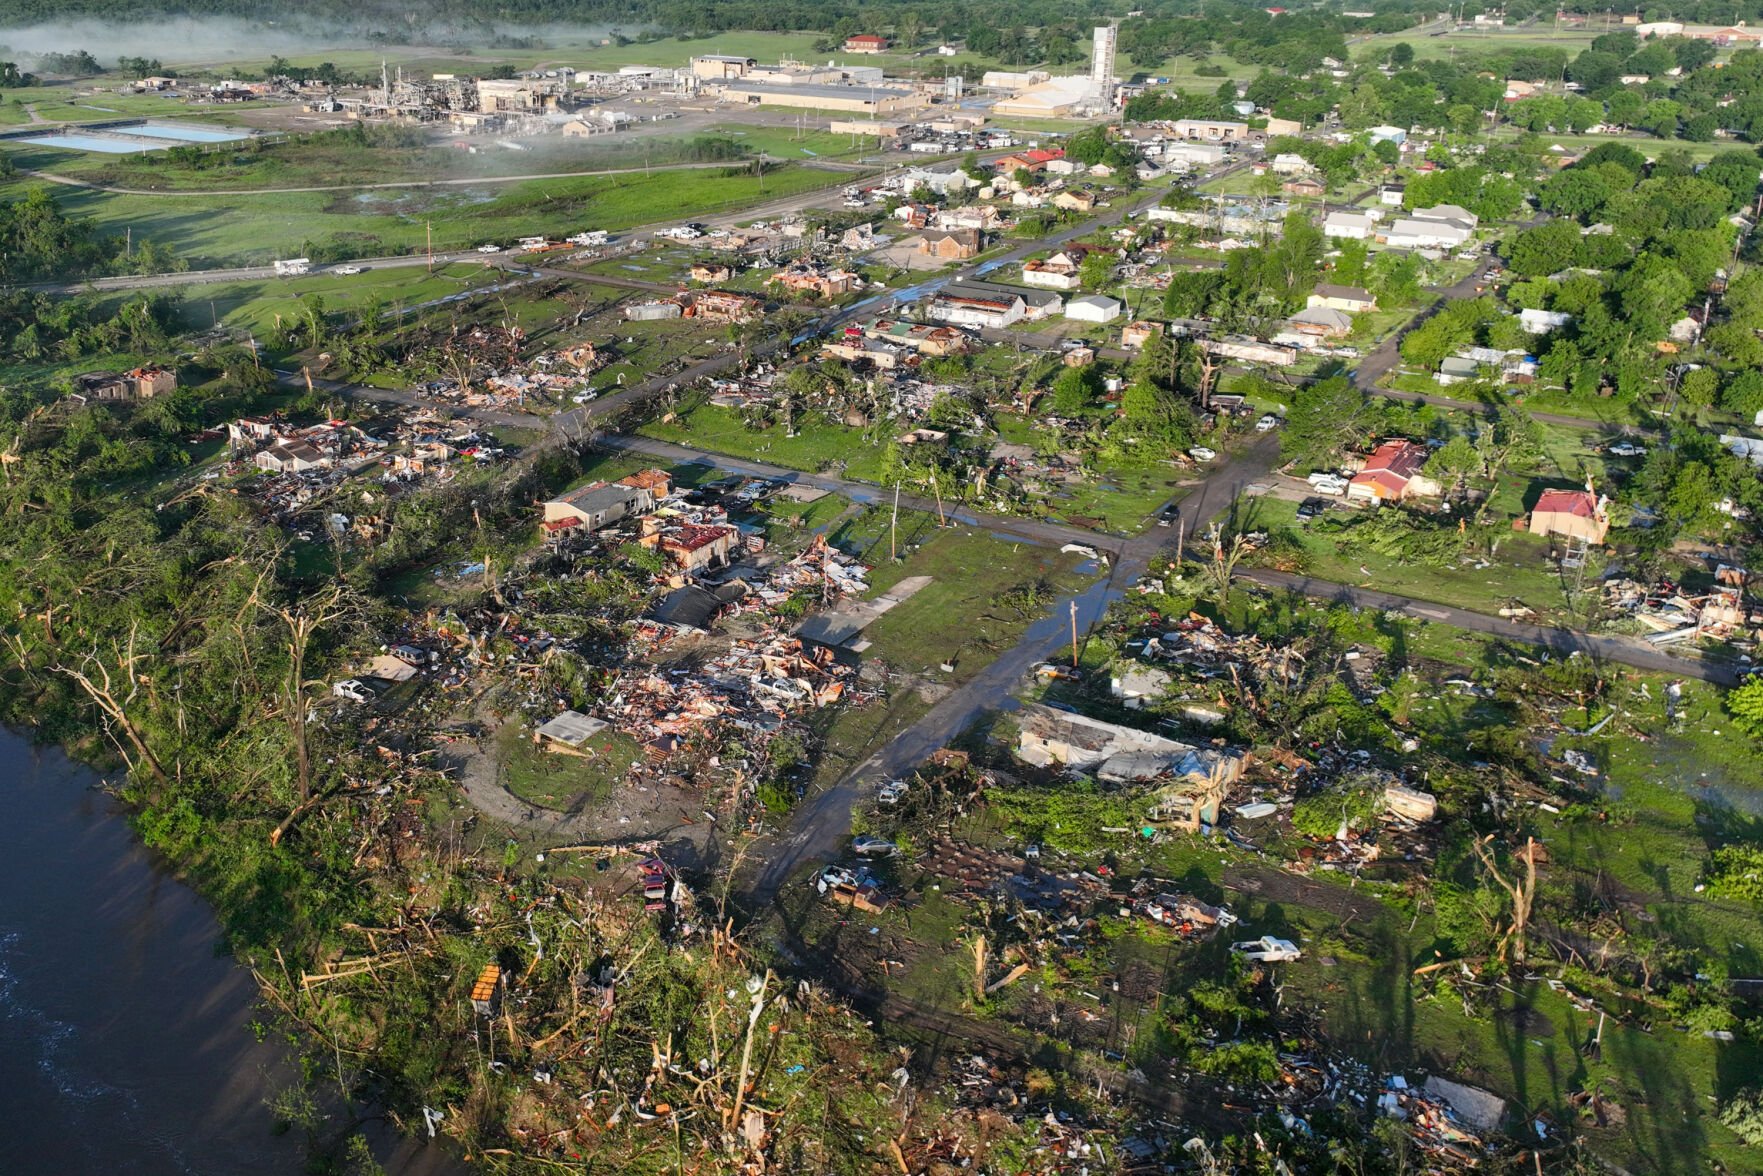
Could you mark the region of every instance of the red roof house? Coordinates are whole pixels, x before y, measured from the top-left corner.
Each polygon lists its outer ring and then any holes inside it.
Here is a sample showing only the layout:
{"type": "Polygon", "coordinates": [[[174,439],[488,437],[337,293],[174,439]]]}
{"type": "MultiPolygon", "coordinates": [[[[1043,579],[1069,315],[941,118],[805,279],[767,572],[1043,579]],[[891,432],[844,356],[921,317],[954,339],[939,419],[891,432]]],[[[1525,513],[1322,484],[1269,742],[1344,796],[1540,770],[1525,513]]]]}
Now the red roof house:
{"type": "Polygon", "coordinates": [[[1440,493],[1438,483],[1420,473],[1429,455],[1428,447],[1412,441],[1398,439],[1384,442],[1366,461],[1361,470],[1352,477],[1347,488],[1347,497],[1383,501],[1397,501],[1416,496],[1434,496],[1440,493]]]}
{"type": "Polygon", "coordinates": [[[1598,544],[1603,543],[1610,525],[1606,499],[1598,497],[1589,481],[1585,489],[1550,489],[1543,492],[1530,515],[1529,529],[1533,534],[1556,535],[1598,544]]]}

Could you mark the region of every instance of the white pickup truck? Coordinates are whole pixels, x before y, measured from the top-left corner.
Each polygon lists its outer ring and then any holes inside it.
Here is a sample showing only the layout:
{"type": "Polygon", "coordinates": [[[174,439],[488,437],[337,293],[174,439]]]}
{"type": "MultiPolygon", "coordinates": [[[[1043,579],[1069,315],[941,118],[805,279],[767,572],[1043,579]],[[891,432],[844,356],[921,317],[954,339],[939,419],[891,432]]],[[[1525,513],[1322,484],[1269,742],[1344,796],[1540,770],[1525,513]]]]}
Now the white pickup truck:
{"type": "Polygon", "coordinates": [[[1302,951],[1291,941],[1271,936],[1265,936],[1257,940],[1241,941],[1232,944],[1231,951],[1247,959],[1264,962],[1286,962],[1301,959],[1302,951]]]}

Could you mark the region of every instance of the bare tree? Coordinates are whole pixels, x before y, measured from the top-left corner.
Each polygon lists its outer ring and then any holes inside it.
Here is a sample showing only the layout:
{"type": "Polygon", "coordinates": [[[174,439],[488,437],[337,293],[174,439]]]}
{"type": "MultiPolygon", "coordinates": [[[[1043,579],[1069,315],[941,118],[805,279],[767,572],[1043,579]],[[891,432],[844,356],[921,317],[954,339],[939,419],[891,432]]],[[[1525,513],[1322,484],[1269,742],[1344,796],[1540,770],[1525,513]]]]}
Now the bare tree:
{"type": "Polygon", "coordinates": [[[1235,568],[1251,548],[1247,538],[1242,532],[1233,532],[1228,537],[1215,521],[1210,526],[1207,533],[1207,539],[1211,546],[1211,555],[1206,566],[1206,574],[1217,594],[1221,605],[1227,604],[1235,568]]]}
{"type": "Polygon", "coordinates": [[[272,843],[277,842],[295,818],[309,806],[312,800],[312,770],[307,727],[307,718],[311,703],[308,691],[314,683],[307,680],[305,666],[314,638],[330,624],[354,612],[357,604],[352,592],[339,580],[311,595],[286,605],[258,600],[259,606],[282,622],[287,632],[288,668],[279,689],[281,707],[294,750],[299,804],[294,811],[271,835],[272,843]]]}
{"type": "Polygon", "coordinates": [[[120,731],[135,754],[131,760],[127,751],[122,752],[131,769],[144,768],[157,782],[166,779],[164,768],[149,746],[145,734],[129,716],[127,708],[135,696],[137,679],[134,666],[147,655],[134,653],[136,627],[131,624],[128,651],[119,656],[117,669],[129,688],[120,696],[110,668],[98,655],[96,650],[86,654],[78,667],[56,666],[55,670],[73,680],[93,701],[115,729],[120,731]]]}
{"type": "Polygon", "coordinates": [[[1516,857],[1524,862],[1524,874],[1521,880],[1516,873],[1508,874],[1501,870],[1490,847],[1494,838],[1492,834],[1471,842],[1474,852],[1488,878],[1509,897],[1512,905],[1511,923],[1495,950],[1517,965],[1525,964],[1527,930],[1533,907],[1537,874],[1536,866],[1540,847],[1533,837],[1527,837],[1524,850],[1516,857]]]}

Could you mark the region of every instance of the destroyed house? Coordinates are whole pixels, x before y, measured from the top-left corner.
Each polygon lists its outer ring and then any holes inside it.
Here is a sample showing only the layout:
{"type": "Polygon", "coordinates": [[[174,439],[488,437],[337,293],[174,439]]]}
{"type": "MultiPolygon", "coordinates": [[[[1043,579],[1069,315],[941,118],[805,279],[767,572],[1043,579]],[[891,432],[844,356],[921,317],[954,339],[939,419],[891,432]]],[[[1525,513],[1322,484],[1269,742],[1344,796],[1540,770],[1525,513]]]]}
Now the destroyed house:
{"type": "Polygon", "coordinates": [[[655,494],[646,487],[622,484],[595,482],[544,503],[543,526],[549,534],[579,526],[591,531],[596,531],[630,516],[644,513],[654,508],[655,494]]]}
{"type": "Polygon", "coordinates": [[[902,344],[910,347],[925,355],[942,356],[961,353],[969,347],[969,337],[963,332],[951,326],[934,326],[897,320],[878,320],[863,331],[869,338],[902,344]]]}
{"type": "Polygon", "coordinates": [[[327,467],[333,460],[317,448],[306,441],[295,440],[273,445],[255,455],[254,463],[258,469],[273,473],[300,473],[327,467]]]}
{"type": "Polygon", "coordinates": [[[697,631],[707,631],[725,607],[743,598],[747,590],[744,584],[737,580],[711,589],[696,585],[685,585],[667,594],[645,614],[646,619],[676,628],[697,631]]]}
{"type": "Polygon", "coordinates": [[[709,291],[695,295],[690,306],[690,312],[693,317],[715,321],[746,322],[753,321],[760,317],[762,306],[758,299],[743,295],[720,291],[709,291]]]}
{"type": "Polygon", "coordinates": [[[861,275],[842,269],[826,270],[810,266],[795,266],[776,272],[769,281],[787,291],[830,299],[849,292],[862,283],[861,275]]]}
{"type": "Polygon", "coordinates": [[[1228,785],[1240,777],[1245,765],[1241,755],[1187,744],[1131,728],[1039,705],[1024,706],[1018,746],[1018,758],[1037,766],[1062,765],[1095,774],[1103,783],[1123,783],[1172,777],[1178,782],[1210,787],[1228,785]]]}
{"type": "Polygon", "coordinates": [[[668,496],[672,487],[670,474],[662,470],[651,468],[634,473],[618,480],[617,485],[648,491],[654,500],[658,501],[668,496]]]}
{"type": "Polygon", "coordinates": [[[175,371],[157,366],[146,366],[121,374],[110,372],[93,372],[74,377],[76,398],[104,402],[124,402],[146,399],[176,389],[177,383],[175,371]]]}
{"type": "Polygon", "coordinates": [[[659,545],[661,551],[685,572],[693,573],[727,564],[740,534],[734,527],[689,524],[659,535],[659,545]]]}

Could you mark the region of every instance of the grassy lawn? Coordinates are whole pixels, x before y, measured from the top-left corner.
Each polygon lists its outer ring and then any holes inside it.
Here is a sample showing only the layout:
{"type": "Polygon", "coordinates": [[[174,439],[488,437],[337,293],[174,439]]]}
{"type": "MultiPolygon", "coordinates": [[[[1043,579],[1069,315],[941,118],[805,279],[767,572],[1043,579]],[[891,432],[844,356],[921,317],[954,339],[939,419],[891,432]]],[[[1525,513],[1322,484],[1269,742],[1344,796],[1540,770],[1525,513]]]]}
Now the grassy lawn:
{"type": "Polygon", "coordinates": [[[1530,411],[1573,417],[1600,423],[1613,429],[1647,422],[1647,415],[1633,399],[1616,397],[1604,398],[1573,397],[1564,389],[1533,386],[1515,395],[1515,401],[1530,411]]]}
{"type": "Polygon", "coordinates": [[[1353,57],[1360,60],[1380,58],[1395,44],[1404,43],[1411,45],[1418,60],[1451,59],[1460,55],[1490,54],[1522,49],[1555,48],[1562,50],[1571,58],[1588,47],[1593,39],[1606,30],[1600,28],[1569,29],[1558,32],[1547,26],[1520,30],[1455,31],[1436,32],[1443,25],[1429,25],[1426,30],[1410,30],[1399,33],[1373,35],[1354,42],[1353,57]]]}
{"type": "Polygon", "coordinates": [[[809,424],[795,437],[788,436],[781,423],[763,431],[750,430],[735,410],[705,403],[670,422],[653,421],[643,426],[640,432],[658,439],[689,444],[718,453],[811,472],[838,468],[844,477],[874,482],[881,477],[881,439],[887,430],[868,431],[824,423],[809,424]]]}
{"type": "Polygon", "coordinates": [[[874,506],[834,530],[830,541],[872,563],[871,596],[882,594],[907,576],[931,576],[933,581],[871,624],[863,634],[872,644],[863,656],[882,659],[891,667],[953,686],[967,681],[1018,640],[1030,623],[1040,619],[1058,596],[1081,589],[1094,573],[1079,573],[1080,557],[992,536],[982,531],[963,527],[936,528],[934,516],[903,512],[899,528],[900,562],[889,562],[888,510],[874,506]],[[955,672],[944,674],[938,667],[953,659],[955,672]]]}
{"type": "Polygon", "coordinates": [[[506,279],[500,271],[459,263],[429,273],[420,267],[374,270],[351,276],[322,273],[295,278],[222,283],[176,288],[183,296],[179,314],[186,329],[199,330],[218,324],[259,335],[273,328],[278,313],[285,319],[302,314],[301,296],[317,295],[328,313],[358,311],[377,302],[390,314],[400,307],[410,307],[506,279]]]}
{"type": "Polygon", "coordinates": [[[27,90],[13,94],[26,108],[35,109],[41,119],[53,122],[102,121],[124,116],[160,119],[180,119],[191,116],[201,121],[214,121],[212,108],[193,107],[178,99],[149,94],[120,94],[112,92],[85,93],[27,90]]]}
{"type": "MultiPolygon", "coordinates": [[[[332,193],[269,194],[245,192],[178,195],[123,195],[73,188],[55,188],[55,197],[68,214],[93,218],[100,232],[118,236],[131,227],[136,237],[169,245],[191,264],[261,263],[302,253],[306,244],[341,234],[363,252],[411,252],[424,246],[426,225],[432,225],[436,249],[455,249],[537,233],[563,235],[588,226],[617,230],[754,204],[843,182],[841,174],[786,166],[761,178],[744,171],[696,170],[558,180],[529,180],[497,185],[332,193]]],[[[17,179],[0,185],[0,200],[18,199],[33,181],[17,179]]]]}
{"type": "Polygon", "coordinates": [[[1167,78],[1170,88],[1193,92],[1214,93],[1224,80],[1245,81],[1253,79],[1260,70],[1259,66],[1242,63],[1225,53],[1214,53],[1198,59],[1187,56],[1169,58],[1154,69],[1134,70],[1134,74],[1155,78],[1167,78]],[[1223,75],[1203,75],[1196,71],[1209,67],[1224,70],[1223,75]]]}
{"type": "Polygon", "coordinates": [[[1479,543],[1497,537],[1499,544],[1497,557],[1482,568],[1478,557],[1445,566],[1418,565],[1398,555],[1384,555],[1354,541],[1351,531],[1337,532],[1318,523],[1355,513],[1338,504],[1312,524],[1296,523],[1296,503],[1264,497],[1256,500],[1249,519],[1252,529],[1287,529],[1300,540],[1306,557],[1305,574],[1333,582],[1388,591],[1424,600],[1492,614],[1509,601],[1516,598],[1536,611],[1545,623],[1584,624],[1567,612],[1561,575],[1549,557],[1547,540],[1526,533],[1506,531],[1498,522],[1482,529],[1482,534],[1470,536],[1479,543]]]}
{"type": "Polygon", "coordinates": [[[641,747],[631,738],[608,728],[593,737],[581,750],[593,752],[591,757],[542,751],[535,747],[529,734],[510,724],[497,737],[498,780],[511,794],[537,806],[555,810],[568,810],[580,804],[606,801],[614,787],[624,778],[633,762],[642,759],[641,747]]]}
{"type": "MultiPolygon", "coordinates": [[[[781,424],[762,431],[749,430],[736,410],[706,404],[688,411],[672,422],[651,421],[639,429],[643,434],[720,453],[810,472],[832,471],[852,480],[880,483],[882,443],[890,434],[905,431],[906,426],[884,422],[866,430],[822,422],[806,423],[797,437],[788,436],[781,424]]],[[[1178,471],[1168,466],[1099,468],[1089,480],[1075,484],[1060,483],[1046,499],[1048,516],[1120,533],[1138,529],[1159,507],[1180,492],[1178,471]]],[[[1001,416],[1000,435],[1008,441],[1030,442],[1034,431],[1025,423],[1001,416]]]]}
{"type": "MultiPolygon", "coordinates": [[[[1535,137],[1546,146],[1559,145],[1580,151],[1586,151],[1606,143],[1618,143],[1634,148],[1650,159],[1654,159],[1667,150],[1683,152],[1696,162],[1704,162],[1719,153],[1740,145],[1731,140],[1696,142],[1679,139],[1662,139],[1651,136],[1635,134],[1617,135],[1577,135],[1569,133],[1559,134],[1545,132],[1535,137]]],[[[1503,126],[1495,131],[1496,138],[1516,140],[1530,134],[1513,127],[1503,126]]]]}
{"type": "Polygon", "coordinates": [[[774,157],[794,159],[821,157],[841,157],[874,153],[877,144],[874,136],[854,136],[807,128],[800,132],[794,127],[723,125],[710,128],[709,133],[726,136],[745,146],[774,157]]]}
{"type": "Polygon", "coordinates": [[[1065,521],[1091,525],[1112,533],[1134,533],[1163,505],[1183,492],[1180,480],[1182,476],[1172,465],[1106,467],[1099,470],[1094,478],[1083,483],[1064,485],[1052,495],[1049,506],[1053,515],[1065,521]]]}
{"type": "MultiPolygon", "coordinates": [[[[432,139],[411,145],[369,144],[330,134],[212,145],[195,164],[160,150],[121,155],[65,149],[22,141],[8,145],[17,168],[53,172],[109,186],[167,192],[249,191],[262,189],[450,181],[491,180],[626,169],[645,170],[694,161],[698,154],[693,142],[702,135],[610,137],[583,142],[557,136],[529,141],[527,151],[484,148],[471,155],[432,139]]],[[[764,142],[751,142],[755,151],[772,149],[779,156],[804,158],[808,153],[785,149],[793,130],[759,128],[764,142]]],[[[844,138],[811,132],[802,145],[835,153],[849,145],[844,138]]],[[[735,133],[720,127],[712,133],[739,139],[735,133]]]]}

